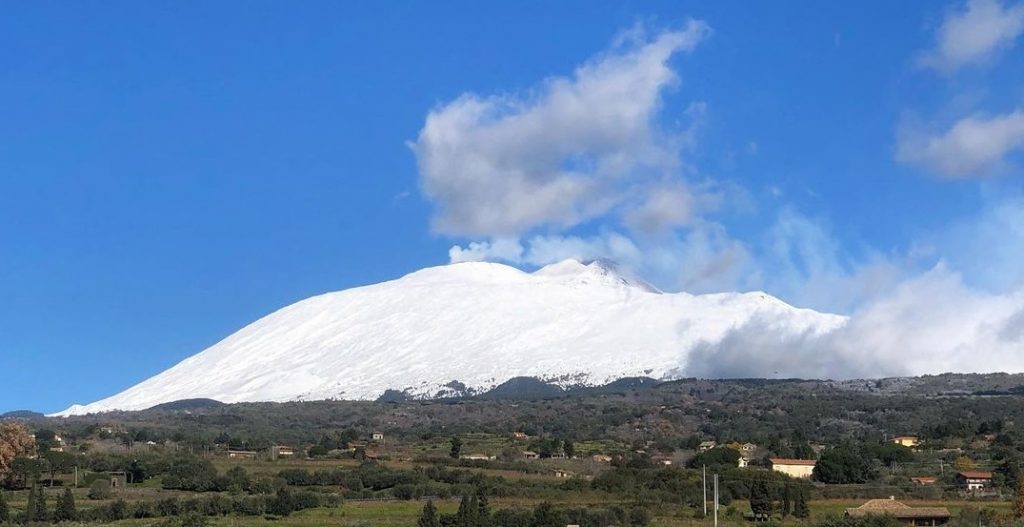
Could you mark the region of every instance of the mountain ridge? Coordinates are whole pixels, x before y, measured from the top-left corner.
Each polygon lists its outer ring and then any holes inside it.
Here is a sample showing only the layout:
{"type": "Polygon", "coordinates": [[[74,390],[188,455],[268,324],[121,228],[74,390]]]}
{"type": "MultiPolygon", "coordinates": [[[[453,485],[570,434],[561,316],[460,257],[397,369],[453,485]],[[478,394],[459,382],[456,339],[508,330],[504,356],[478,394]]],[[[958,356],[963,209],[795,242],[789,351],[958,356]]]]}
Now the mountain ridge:
{"type": "Polygon", "coordinates": [[[828,331],[845,323],[845,317],[796,308],[763,292],[710,294],[664,293],[606,263],[567,260],[529,272],[498,263],[467,262],[418,270],[395,280],[314,296],[277,310],[163,372],[120,393],[88,405],[75,405],[55,415],[72,415],[113,410],[135,410],[184,399],[211,399],[224,402],[347,399],[375,400],[391,390],[417,398],[429,398],[459,391],[449,386],[453,380],[480,394],[518,377],[530,377],[562,387],[601,385],[625,377],[650,377],[662,380],[685,376],[688,351],[698,344],[717,341],[732,329],[756,317],[768,318],[780,332],[797,334],[828,331]]]}

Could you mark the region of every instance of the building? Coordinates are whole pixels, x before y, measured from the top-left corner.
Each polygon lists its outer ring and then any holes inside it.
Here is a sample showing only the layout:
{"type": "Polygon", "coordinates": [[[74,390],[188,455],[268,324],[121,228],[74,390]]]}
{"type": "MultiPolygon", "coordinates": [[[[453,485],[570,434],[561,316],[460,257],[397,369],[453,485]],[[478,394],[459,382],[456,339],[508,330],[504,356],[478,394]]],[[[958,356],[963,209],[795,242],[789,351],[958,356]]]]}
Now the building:
{"type": "Polygon", "coordinates": [[[565,470],[554,470],[554,474],[556,478],[565,479],[569,479],[575,476],[575,473],[565,470]]]}
{"type": "Polygon", "coordinates": [[[745,468],[750,465],[749,464],[749,460],[745,457],[742,456],[737,459],[737,467],[740,468],[745,468]]]}
{"type": "Polygon", "coordinates": [[[777,471],[788,475],[792,477],[801,478],[810,478],[816,465],[816,460],[777,458],[770,458],[769,462],[773,471],[777,471]]]}
{"type": "Polygon", "coordinates": [[[272,459],[278,459],[282,457],[291,457],[295,455],[294,449],[292,447],[281,445],[276,445],[271,447],[270,451],[272,459]]]}
{"type": "Polygon", "coordinates": [[[609,463],[612,461],[612,457],[607,455],[601,454],[596,454],[592,456],[592,460],[599,463],[609,463]]]}
{"type": "Polygon", "coordinates": [[[992,472],[982,471],[962,471],[956,474],[956,480],[957,486],[964,490],[971,492],[984,490],[992,486],[992,472]]]}
{"type": "Polygon", "coordinates": [[[698,449],[699,452],[705,452],[714,448],[718,445],[715,441],[708,440],[710,441],[704,441],[699,444],[698,449]]]}
{"type": "Polygon", "coordinates": [[[748,442],[741,445],[739,449],[742,454],[746,456],[751,456],[755,453],[758,448],[756,444],[750,443],[748,442]]]}
{"type": "Polygon", "coordinates": [[[910,478],[913,483],[920,485],[932,485],[938,483],[938,478],[933,476],[917,476],[910,478]]]}
{"type": "Polygon", "coordinates": [[[512,434],[512,439],[516,441],[524,441],[528,439],[528,435],[523,432],[516,432],[512,434]]]}
{"type": "Polygon", "coordinates": [[[912,507],[897,501],[892,498],[887,499],[878,499],[870,500],[859,507],[846,509],[845,514],[848,517],[890,516],[906,526],[931,527],[947,524],[951,517],[950,512],[944,507],[912,507]]]}
{"type": "Polygon", "coordinates": [[[914,448],[918,446],[920,442],[917,436],[897,436],[892,439],[892,443],[896,444],[910,448],[914,448]]]}
{"type": "Polygon", "coordinates": [[[253,451],[228,450],[228,457],[230,458],[255,460],[257,457],[257,452],[253,451]]]}
{"type": "Polygon", "coordinates": [[[460,456],[460,459],[468,460],[481,461],[494,460],[496,456],[492,456],[485,454],[478,453],[474,454],[469,454],[460,456]]]}
{"type": "Polygon", "coordinates": [[[372,441],[379,442],[384,441],[385,437],[383,433],[379,432],[373,432],[371,436],[372,441]]]}
{"type": "Polygon", "coordinates": [[[531,451],[524,451],[522,456],[526,459],[538,459],[539,455],[535,452],[531,451]]]}
{"type": "Polygon", "coordinates": [[[124,472],[110,472],[108,474],[111,488],[116,489],[125,488],[127,485],[127,474],[124,472]]]}

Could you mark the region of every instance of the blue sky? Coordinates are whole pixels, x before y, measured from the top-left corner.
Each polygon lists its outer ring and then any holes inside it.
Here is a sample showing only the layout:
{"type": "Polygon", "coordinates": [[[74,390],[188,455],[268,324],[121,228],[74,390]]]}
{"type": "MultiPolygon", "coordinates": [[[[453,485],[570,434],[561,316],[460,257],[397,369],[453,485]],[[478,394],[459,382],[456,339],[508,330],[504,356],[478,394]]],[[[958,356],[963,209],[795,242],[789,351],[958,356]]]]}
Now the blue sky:
{"type": "Polygon", "coordinates": [[[979,322],[997,311],[1024,328],[1020,288],[1024,280],[1024,213],[1021,168],[1024,146],[1024,3],[980,1],[941,2],[620,2],[594,9],[592,2],[410,2],[28,3],[7,6],[0,25],[0,358],[4,372],[0,411],[24,408],[52,411],[112,394],[165,369],[274,309],[314,294],[388,279],[451,259],[496,259],[529,268],[566,256],[614,258],[668,290],[711,291],[763,289],[797,305],[870,317],[898,290],[922,302],[934,282],[978,305],[979,322]]]}

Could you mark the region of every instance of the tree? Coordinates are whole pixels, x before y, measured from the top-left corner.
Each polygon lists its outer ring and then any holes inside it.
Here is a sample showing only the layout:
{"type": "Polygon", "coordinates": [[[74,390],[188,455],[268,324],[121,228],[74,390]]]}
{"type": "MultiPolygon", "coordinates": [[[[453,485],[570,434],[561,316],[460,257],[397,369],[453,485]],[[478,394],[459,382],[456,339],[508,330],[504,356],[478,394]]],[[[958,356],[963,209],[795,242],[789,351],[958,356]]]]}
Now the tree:
{"type": "Polygon", "coordinates": [[[0,524],[7,523],[10,519],[10,511],[6,501],[2,492],[0,492],[0,524]]]}
{"type": "Polygon", "coordinates": [[[278,516],[287,516],[295,510],[295,502],[293,497],[287,488],[280,488],[274,498],[270,500],[267,507],[267,511],[271,514],[278,516]]]}
{"type": "Polygon", "coordinates": [[[454,459],[458,459],[461,456],[462,442],[458,437],[452,437],[450,442],[451,446],[449,456],[454,459]]]}
{"type": "Polygon", "coordinates": [[[976,466],[975,462],[971,459],[965,456],[961,456],[956,459],[954,463],[954,467],[959,471],[966,471],[973,470],[976,466]]]}
{"type": "Polygon", "coordinates": [[[475,527],[475,523],[474,519],[475,515],[475,511],[473,511],[473,504],[469,495],[463,495],[456,515],[456,527],[475,527]]]}
{"type": "Polygon", "coordinates": [[[37,486],[33,492],[35,493],[35,497],[27,510],[27,515],[31,521],[43,522],[48,521],[48,515],[46,497],[42,486],[37,486]]]}
{"type": "Polygon", "coordinates": [[[899,444],[891,443],[885,443],[875,448],[875,455],[885,466],[889,466],[895,463],[906,463],[914,461],[914,451],[910,448],[899,444]]]}
{"type": "Polygon", "coordinates": [[[556,511],[550,502],[543,502],[535,508],[530,527],[562,527],[565,525],[563,516],[556,511]]]}
{"type": "Polygon", "coordinates": [[[87,495],[89,499],[96,500],[103,500],[111,498],[113,494],[111,487],[110,481],[105,479],[95,479],[90,485],[89,490],[87,495]]]}
{"type": "Polygon", "coordinates": [[[77,518],[77,514],[74,497],[70,488],[65,488],[64,492],[60,498],[58,499],[54,513],[54,522],[71,521],[75,521],[77,518]]]}
{"type": "Polygon", "coordinates": [[[810,512],[807,501],[807,492],[805,488],[799,487],[796,493],[793,515],[798,518],[805,519],[810,516],[810,512]]]}
{"type": "Polygon", "coordinates": [[[650,516],[646,508],[638,506],[632,509],[629,514],[629,523],[630,527],[646,527],[650,522],[650,516]]]}
{"type": "Polygon", "coordinates": [[[787,516],[791,513],[792,501],[792,485],[787,481],[784,485],[783,490],[781,508],[781,513],[783,517],[787,516]]]}
{"type": "Polygon", "coordinates": [[[56,473],[67,473],[75,466],[76,458],[73,454],[59,451],[46,451],[41,456],[45,461],[48,466],[50,474],[50,485],[52,486],[56,473]]]}
{"type": "Polygon", "coordinates": [[[855,483],[860,484],[865,483],[874,477],[874,471],[870,463],[870,457],[852,446],[844,445],[826,450],[818,461],[813,472],[815,478],[822,482],[830,484],[848,484],[855,483]]]}
{"type": "Polygon", "coordinates": [[[432,500],[428,500],[424,506],[417,524],[418,527],[441,527],[436,508],[432,500]]]}
{"type": "Polygon", "coordinates": [[[768,483],[763,477],[759,477],[751,483],[750,492],[750,504],[752,513],[758,518],[766,518],[770,516],[772,511],[772,498],[768,483]]]}
{"type": "Polygon", "coordinates": [[[566,440],[563,444],[563,451],[566,457],[571,459],[571,458],[575,457],[575,447],[572,441],[566,440]]]}
{"type": "Polygon", "coordinates": [[[709,470],[723,470],[729,468],[736,468],[741,454],[735,449],[724,446],[720,446],[703,452],[692,458],[688,464],[692,468],[700,468],[705,465],[709,470]]]}
{"type": "Polygon", "coordinates": [[[31,456],[35,451],[35,439],[25,426],[17,422],[0,422],[0,479],[5,479],[11,475],[12,464],[16,458],[31,456]]]}
{"type": "Polygon", "coordinates": [[[1014,517],[1018,519],[1024,518],[1024,478],[1020,478],[1017,483],[1013,506],[1014,517]]]}
{"type": "Polygon", "coordinates": [[[491,513],[488,499],[484,490],[481,486],[477,488],[475,499],[476,501],[476,522],[479,527],[488,527],[491,523],[491,513]]]}

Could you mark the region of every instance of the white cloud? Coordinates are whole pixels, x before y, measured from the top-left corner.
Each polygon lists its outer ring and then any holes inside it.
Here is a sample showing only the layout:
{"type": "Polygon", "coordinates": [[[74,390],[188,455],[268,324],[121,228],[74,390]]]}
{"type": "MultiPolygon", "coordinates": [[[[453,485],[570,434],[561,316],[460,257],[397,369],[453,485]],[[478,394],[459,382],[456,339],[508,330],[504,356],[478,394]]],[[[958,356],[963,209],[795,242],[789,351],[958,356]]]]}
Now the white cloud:
{"type": "MultiPolygon", "coordinates": [[[[664,132],[656,125],[664,91],[679,80],[667,62],[675,53],[693,50],[711,31],[703,22],[690,21],[683,29],[658,33],[648,39],[641,27],[625,35],[617,46],[578,67],[571,78],[559,77],[549,78],[527,94],[482,96],[468,93],[430,112],[416,142],[411,145],[417,158],[423,191],[436,207],[432,228],[444,234],[487,237],[517,236],[544,225],[564,229],[606,214],[624,201],[634,187],[678,174],[681,166],[680,151],[690,139],[688,131],[673,134],[664,132]]],[[[691,120],[699,117],[699,112],[689,112],[691,120]]],[[[683,221],[674,215],[669,222],[683,221]]]]}
{"type": "Polygon", "coordinates": [[[952,371],[965,372],[1024,371],[1024,355],[1020,352],[1024,339],[1020,328],[1024,303],[1024,290],[1008,294],[987,294],[965,286],[959,274],[939,265],[927,273],[904,282],[883,298],[855,313],[842,328],[823,334],[790,334],[774,330],[770,321],[758,319],[733,331],[720,343],[703,345],[690,355],[684,370],[689,375],[716,377],[773,376],[777,377],[842,378],[934,374],[952,371]]]}
{"type": "Polygon", "coordinates": [[[501,238],[493,241],[471,242],[465,248],[457,245],[449,248],[449,259],[451,263],[456,263],[472,261],[500,260],[512,263],[521,263],[524,249],[517,239],[501,238]]]}
{"type": "Polygon", "coordinates": [[[997,0],[968,0],[964,8],[948,13],[937,33],[936,47],[921,56],[920,63],[924,66],[945,72],[951,72],[971,63],[983,63],[990,60],[998,51],[1011,47],[1024,30],[1024,3],[1004,6],[997,0]]]}
{"type": "Polygon", "coordinates": [[[995,173],[1003,164],[1006,157],[1016,150],[1024,149],[1024,111],[1018,110],[1010,113],[991,117],[976,115],[964,118],[942,133],[931,134],[916,128],[907,126],[901,131],[897,151],[897,160],[921,166],[950,178],[981,177],[995,173]]]}

